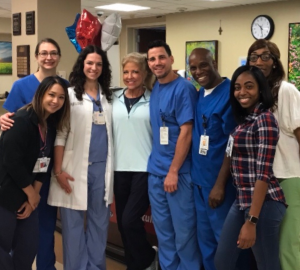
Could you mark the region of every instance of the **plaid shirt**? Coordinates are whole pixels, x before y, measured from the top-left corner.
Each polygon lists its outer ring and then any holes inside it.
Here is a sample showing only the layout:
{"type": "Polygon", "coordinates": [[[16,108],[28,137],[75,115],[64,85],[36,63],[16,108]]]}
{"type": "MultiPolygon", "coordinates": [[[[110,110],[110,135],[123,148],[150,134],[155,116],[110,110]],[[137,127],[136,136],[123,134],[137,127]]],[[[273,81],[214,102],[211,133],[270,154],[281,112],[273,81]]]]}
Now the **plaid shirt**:
{"type": "Polygon", "coordinates": [[[243,124],[237,126],[231,135],[234,139],[233,148],[231,159],[231,170],[236,188],[237,188],[237,203],[241,210],[251,206],[253,192],[256,180],[260,180],[268,183],[268,189],[265,200],[273,200],[285,203],[284,195],[278,181],[275,177],[272,169],[276,146],[279,138],[279,129],[274,115],[269,111],[264,109],[262,104],[258,104],[252,113],[247,116],[243,124]]]}

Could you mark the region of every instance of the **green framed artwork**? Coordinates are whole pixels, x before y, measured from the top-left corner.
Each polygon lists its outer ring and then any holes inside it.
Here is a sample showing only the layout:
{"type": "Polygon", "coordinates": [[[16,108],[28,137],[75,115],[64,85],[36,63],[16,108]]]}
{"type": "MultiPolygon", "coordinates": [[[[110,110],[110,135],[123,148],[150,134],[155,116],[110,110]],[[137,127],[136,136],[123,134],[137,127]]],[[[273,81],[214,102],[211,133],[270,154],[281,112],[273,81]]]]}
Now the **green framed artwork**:
{"type": "Polygon", "coordinates": [[[186,42],[185,55],[185,62],[186,78],[193,83],[193,84],[198,90],[200,87],[200,85],[195,81],[194,80],[190,72],[189,67],[189,57],[193,49],[198,48],[204,48],[210,50],[213,56],[213,57],[217,64],[218,66],[218,41],[216,40],[211,40],[207,41],[188,41],[186,42]]]}
{"type": "Polygon", "coordinates": [[[288,81],[295,85],[298,90],[300,90],[300,22],[298,23],[290,23],[289,26],[289,35],[288,54],[288,81]]]}
{"type": "Polygon", "coordinates": [[[0,75],[11,75],[12,73],[12,42],[0,41],[0,75]]]}

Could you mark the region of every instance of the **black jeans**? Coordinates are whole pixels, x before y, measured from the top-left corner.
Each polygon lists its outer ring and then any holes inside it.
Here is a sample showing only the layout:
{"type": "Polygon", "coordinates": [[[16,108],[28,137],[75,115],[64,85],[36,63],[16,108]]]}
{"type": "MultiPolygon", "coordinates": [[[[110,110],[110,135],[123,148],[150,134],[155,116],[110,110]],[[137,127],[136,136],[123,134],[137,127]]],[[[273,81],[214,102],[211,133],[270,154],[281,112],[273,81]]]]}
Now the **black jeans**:
{"type": "Polygon", "coordinates": [[[147,240],[144,225],[142,218],[149,206],[148,187],[148,172],[124,172],[114,171],[114,189],[116,210],[118,229],[119,229],[124,247],[126,264],[129,270],[142,270],[149,267],[155,256],[155,251],[147,240]]]}
{"type": "Polygon", "coordinates": [[[25,219],[20,220],[16,218],[16,213],[10,211],[0,206],[0,270],[31,270],[33,262],[37,252],[38,246],[38,210],[33,211],[29,217],[25,219]]]}

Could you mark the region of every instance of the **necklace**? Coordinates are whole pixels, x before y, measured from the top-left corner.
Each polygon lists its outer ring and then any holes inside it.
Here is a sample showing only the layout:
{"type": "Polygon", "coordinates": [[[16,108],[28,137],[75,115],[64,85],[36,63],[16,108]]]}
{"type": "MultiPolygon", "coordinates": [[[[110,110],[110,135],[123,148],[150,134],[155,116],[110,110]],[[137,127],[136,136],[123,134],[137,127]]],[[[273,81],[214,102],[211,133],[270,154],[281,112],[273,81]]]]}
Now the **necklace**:
{"type": "Polygon", "coordinates": [[[128,99],[130,110],[134,104],[135,105],[139,100],[140,100],[141,96],[140,97],[132,98],[126,98],[128,99]],[[130,102],[133,101],[132,103],[130,102]]]}
{"type": "MultiPolygon", "coordinates": [[[[137,94],[138,94],[137,97],[133,97],[133,95],[131,95],[131,98],[130,98],[125,95],[126,99],[127,99],[129,104],[128,104],[130,109],[139,101],[143,94],[139,95],[142,91],[140,89],[137,94]]],[[[128,91],[127,94],[129,95],[128,91]]]]}

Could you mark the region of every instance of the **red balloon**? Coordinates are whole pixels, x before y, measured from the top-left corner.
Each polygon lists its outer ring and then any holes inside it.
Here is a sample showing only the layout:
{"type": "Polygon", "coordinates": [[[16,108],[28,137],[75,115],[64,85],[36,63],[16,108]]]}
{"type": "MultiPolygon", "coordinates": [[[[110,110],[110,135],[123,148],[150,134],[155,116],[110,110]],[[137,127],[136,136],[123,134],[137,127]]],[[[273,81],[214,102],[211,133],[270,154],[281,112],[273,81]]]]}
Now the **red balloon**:
{"type": "Polygon", "coordinates": [[[98,19],[85,9],[83,9],[83,10],[77,24],[76,31],[76,39],[81,48],[83,49],[89,45],[95,45],[101,47],[101,37],[100,39],[101,31],[101,25],[98,19]]]}

